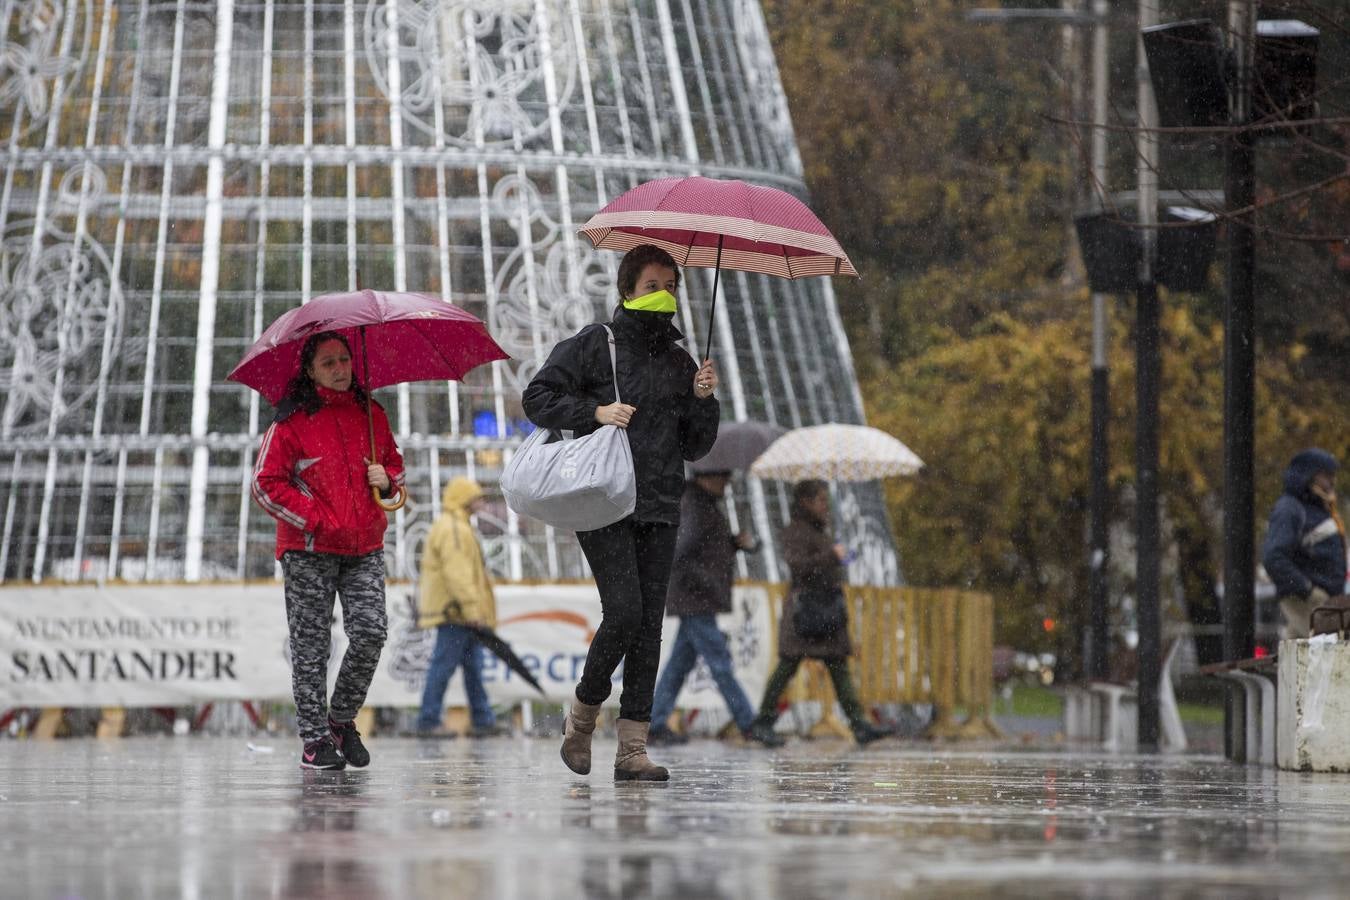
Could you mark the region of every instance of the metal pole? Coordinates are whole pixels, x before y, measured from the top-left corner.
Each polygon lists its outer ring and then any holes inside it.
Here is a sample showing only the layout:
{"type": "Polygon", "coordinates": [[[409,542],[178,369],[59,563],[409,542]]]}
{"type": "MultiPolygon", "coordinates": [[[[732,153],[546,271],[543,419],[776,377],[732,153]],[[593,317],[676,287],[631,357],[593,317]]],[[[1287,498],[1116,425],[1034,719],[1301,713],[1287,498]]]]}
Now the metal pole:
{"type": "MultiPolygon", "coordinates": [[[[1249,214],[1230,218],[1227,225],[1227,286],[1225,308],[1224,369],[1224,655],[1229,660],[1249,658],[1254,654],[1254,381],[1255,357],[1254,300],[1254,237],[1249,214]]],[[[1254,0],[1229,0],[1229,28],[1235,72],[1230,98],[1230,123],[1239,129],[1251,121],[1251,84],[1256,5],[1254,0]]],[[[1239,130],[1230,136],[1225,149],[1225,189],[1230,212],[1248,207],[1255,199],[1254,142],[1249,132],[1239,130]]],[[[1243,744],[1231,740],[1233,728],[1243,726],[1231,703],[1227,721],[1230,749],[1243,744]]]]}
{"type": "Polygon", "coordinates": [[[720,278],[720,260],[722,255],[724,235],[719,235],[715,266],[715,271],[709,317],[708,332],[703,359],[698,361],[701,366],[703,361],[711,358],[710,353],[715,321],[714,317],[716,306],[718,285],[720,278]]]}
{"type": "MultiPolygon", "coordinates": [[[[1109,554],[1109,379],[1108,356],[1109,332],[1106,295],[1094,292],[1092,296],[1091,423],[1090,483],[1089,488],[1090,519],[1089,644],[1088,676],[1104,680],[1109,675],[1109,591],[1107,573],[1109,554]]],[[[1095,25],[1093,32],[1093,126],[1091,144],[1094,206],[1099,207],[1108,182],[1106,137],[1108,72],[1108,0],[1093,0],[1095,25]]]]}
{"type": "MultiPolygon", "coordinates": [[[[1161,373],[1159,310],[1155,267],[1158,176],[1157,113],[1142,38],[1136,36],[1139,134],[1138,141],[1138,217],[1143,245],[1137,290],[1136,381],[1137,555],[1136,586],[1138,641],[1138,742],[1140,751],[1156,751],[1159,734],[1159,689],[1161,657],[1161,622],[1159,577],[1160,537],[1158,492],[1159,418],[1158,402],[1161,373]]],[[[1158,23],[1157,0],[1141,0],[1139,7],[1140,30],[1158,23]]]]}

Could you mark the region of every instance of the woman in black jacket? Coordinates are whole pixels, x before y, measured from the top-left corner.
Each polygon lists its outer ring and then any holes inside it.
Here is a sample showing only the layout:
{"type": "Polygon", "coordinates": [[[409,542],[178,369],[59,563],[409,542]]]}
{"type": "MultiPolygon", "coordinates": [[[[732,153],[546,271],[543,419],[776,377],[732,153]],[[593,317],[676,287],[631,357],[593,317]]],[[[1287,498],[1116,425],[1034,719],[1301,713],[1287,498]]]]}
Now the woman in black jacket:
{"type": "Polygon", "coordinates": [[[578,775],[590,772],[591,738],[600,706],[611,692],[613,672],[624,662],[615,774],[617,780],[668,780],[667,769],[652,764],[646,754],[666,595],[679,524],[684,462],[704,457],[715,441],[721,408],[713,395],[719,379],[710,360],[698,367],[687,351],[675,344],[684,336],[672,325],[680,276],[671,255],[656,247],[644,244],[628,252],[620,264],[617,281],[621,302],[609,324],[614,335],[619,392],[626,402],[617,402],[606,329],[594,324],[558,344],[522,395],[525,413],[536,426],[586,434],[605,424],[627,429],[635,470],[637,493],[635,513],[612,525],[577,535],[601,595],[602,621],[594,637],[564,727],[563,762],[578,775]]]}

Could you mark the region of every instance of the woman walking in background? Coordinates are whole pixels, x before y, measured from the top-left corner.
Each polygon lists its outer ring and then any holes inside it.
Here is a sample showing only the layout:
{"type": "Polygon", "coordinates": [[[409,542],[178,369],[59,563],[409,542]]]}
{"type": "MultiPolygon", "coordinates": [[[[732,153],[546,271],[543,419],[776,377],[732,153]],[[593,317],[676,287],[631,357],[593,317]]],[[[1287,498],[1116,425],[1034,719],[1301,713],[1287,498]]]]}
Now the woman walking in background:
{"type": "Polygon", "coordinates": [[[297,726],[303,743],[301,767],[323,769],[367,766],[371,758],[354,724],[374,674],[387,631],[383,539],[388,519],[372,495],[371,486],[387,497],[395,495],[404,478],[402,460],[382,408],[373,404],[375,454],[372,460],[366,406],[374,402],[353,378],[351,348],[341,334],[324,331],[305,340],[298,372],[293,378],[262,441],[255,466],[252,493],[257,503],[277,521],[276,553],[283,570],[297,726]],[[341,598],[347,646],[330,703],[326,693],[334,596],[341,598]]]}
{"type": "Polygon", "coordinates": [[[750,728],[750,735],[766,744],[778,715],[778,701],[804,657],[823,661],[834,685],[836,695],[858,744],[865,744],[888,734],[869,724],[855,693],[847,665],[851,651],[843,593],[847,553],[830,535],[830,498],[827,482],[809,479],[794,486],[791,518],[781,535],[783,554],[790,570],[790,588],[782,606],[778,638],[779,664],[768,680],[758,715],[750,728]]]}
{"type": "Polygon", "coordinates": [[[634,513],[614,524],[576,535],[597,582],[603,619],[590,645],[584,669],[564,725],[563,761],[574,773],[588,774],[591,766],[591,739],[601,704],[611,694],[612,676],[622,661],[624,667],[615,768],[615,780],[668,780],[667,770],[650,762],[646,749],[659,656],[664,606],[676,542],[684,480],[683,463],[706,456],[716,438],[720,409],[713,395],[719,380],[710,360],[700,366],[676,343],[684,336],[672,325],[681,277],[671,256],[657,247],[642,244],[627,253],[619,266],[617,284],[621,301],[610,322],[616,360],[612,369],[607,328],[593,324],[558,344],[523,394],[524,411],[536,426],[585,434],[607,424],[627,429],[638,491],[634,513]],[[616,402],[615,372],[624,402],[616,402]]]}

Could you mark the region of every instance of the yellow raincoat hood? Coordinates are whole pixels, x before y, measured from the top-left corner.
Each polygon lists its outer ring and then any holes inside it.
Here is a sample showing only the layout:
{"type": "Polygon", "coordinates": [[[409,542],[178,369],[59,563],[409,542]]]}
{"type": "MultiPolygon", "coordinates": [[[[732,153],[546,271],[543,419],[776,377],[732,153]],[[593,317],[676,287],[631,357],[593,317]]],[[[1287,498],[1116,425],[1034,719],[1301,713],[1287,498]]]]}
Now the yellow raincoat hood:
{"type": "Polygon", "coordinates": [[[464,477],[459,477],[450,481],[444,489],[442,499],[442,510],[446,513],[462,512],[467,514],[469,506],[476,500],[484,496],[483,490],[477,482],[464,477]]]}

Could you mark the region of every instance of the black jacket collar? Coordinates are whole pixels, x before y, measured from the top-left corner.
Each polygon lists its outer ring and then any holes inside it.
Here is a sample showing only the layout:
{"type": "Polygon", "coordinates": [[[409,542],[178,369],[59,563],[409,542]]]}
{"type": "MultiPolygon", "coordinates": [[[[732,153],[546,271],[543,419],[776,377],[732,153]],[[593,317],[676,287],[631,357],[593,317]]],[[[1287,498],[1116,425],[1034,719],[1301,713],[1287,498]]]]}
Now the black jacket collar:
{"type": "Polygon", "coordinates": [[[621,337],[629,341],[646,344],[651,351],[655,352],[683,339],[683,334],[673,323],[673,319],[659,318],[662,314],[638,312],[628,310],[620,304],[616,308],[612,318],[611,326],[615,331],[617,337],[621,337]]]}

